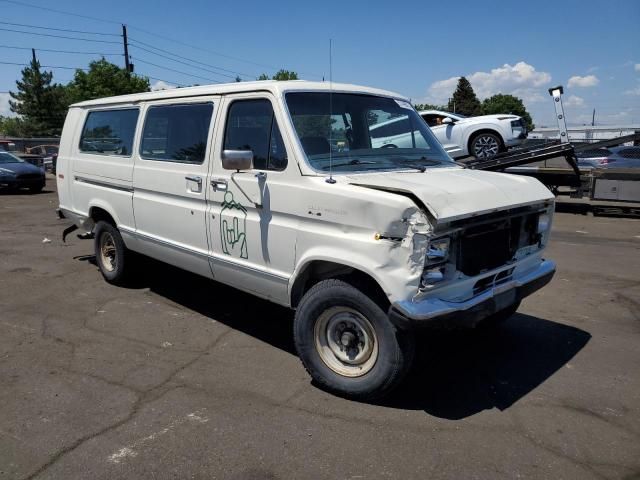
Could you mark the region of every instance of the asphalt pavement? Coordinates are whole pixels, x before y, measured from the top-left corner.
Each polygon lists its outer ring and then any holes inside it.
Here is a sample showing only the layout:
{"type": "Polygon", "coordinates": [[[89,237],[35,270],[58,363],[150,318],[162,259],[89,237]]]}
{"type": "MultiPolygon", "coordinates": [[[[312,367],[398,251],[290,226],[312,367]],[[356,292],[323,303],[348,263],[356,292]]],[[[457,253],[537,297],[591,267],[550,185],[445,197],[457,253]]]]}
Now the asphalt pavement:
{"type": "Polygon", "coordinates": [[[105,284],[94,263],[92,242],[71,236],[63,244],[60,233],[69,223],[56,217],[57,198],[51,175],[45,192],[37,195],[0,193],[0,479],[46,478],[51,479],[185,478],[210,479],[353,479],[640,478],[640,220],[557,213],[547,257],[557,260],[559,269],[551,284],[523,302],[519,313],[497,330],[444,331],[426,330],[420,334],[417,361],[407,380],[393,395],[377,405],[350,401],[327,394],[313,385],[293,351],[292,312],[230,288],[153,261],[142,261],[135,279],[124,289],[105,284]]]}

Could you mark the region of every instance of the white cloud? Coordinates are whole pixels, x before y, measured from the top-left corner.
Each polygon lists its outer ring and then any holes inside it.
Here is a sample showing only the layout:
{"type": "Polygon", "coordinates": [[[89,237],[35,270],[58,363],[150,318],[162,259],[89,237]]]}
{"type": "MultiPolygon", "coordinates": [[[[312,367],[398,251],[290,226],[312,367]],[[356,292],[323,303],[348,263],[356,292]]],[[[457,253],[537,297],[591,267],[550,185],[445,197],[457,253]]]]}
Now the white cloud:
{"type": "Polygon", "coordinates": [[[638,63],[634,65],[634,69],[635,71],[639,71],[640,73],[640,63],[638,63]]]}
{"type": "Polygon", "coordinates": [[[574,95],[570,95],[563,103],[564,106],[571,107],[579,107],[584,106],[584,99],[581,97],[574,95]]]}
{"type": "MultiPolygon", "coordinates": [[[[532,103],[546,100],[546,91],[539,88],[551,81],[551,75],[546,72],[537,71],[534,66],[522,61],[512,65],[508,64],[495,68],[488,72],[480,71],[465,75],[470,82],[476,94],[481,100],[498,93],[515,95],[521,98],[527,103],[532,103]]],[[[453,77],[432,83],[428,90],[427,103],[445,103],[455,90],[459,77],[453,77]]]]}
{"type": "Polygon", "coordinates": [[[431,84],[429,88],[428,95],[428,103],[442,104],[446,103],[448,99],[453,93],[457,85],[458,81],[460,77],[451,77],[451,78],[444,80],[437,81],[431,84]]]}
{"type": "Polygon", "coordinates": [[[170,84],[166,82],[160,80],[150,85],[151,91],[164,90],[176,88],[175,85],[170,84]]]}
{"type": "Polygon", "coordinates": [[[12,117],[16,115],[14,113],[10,111],[9,101],[11,97],[10,97],[9,93],[0,93],[0,115],[3,116],[7,116],[12,117]]]}
{"type": "Polygon", "coordinates": [[[591,87],[595,86],[599,84],[599,79],[594,75],[588,75],[586,76],[572,76],[568,81],[568,87],[591,87]]]}
{"type": "Polygon", "coordinates": [[[638,86],[634,88],[626,91],[625,90],[624,95],[627,95],[640,96],[640,86],[638,86]]]}

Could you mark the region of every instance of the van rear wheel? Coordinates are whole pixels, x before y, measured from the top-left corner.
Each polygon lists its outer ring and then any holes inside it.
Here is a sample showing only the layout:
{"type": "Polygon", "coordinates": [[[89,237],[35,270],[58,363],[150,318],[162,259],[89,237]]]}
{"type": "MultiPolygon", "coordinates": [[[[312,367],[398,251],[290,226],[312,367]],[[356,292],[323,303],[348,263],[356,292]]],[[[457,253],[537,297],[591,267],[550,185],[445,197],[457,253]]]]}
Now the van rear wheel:
{"type": "Polygon", "coordinates": [[[358,289],[343,280],[332,279],[319,282],[304,295],[297,309],[294,322],[294,338],[299,357],[309,374],[321,388],[345,397],[368,400],[384,396],[399,384],[411,365],[414,352],[414,342],[411,334],[396,329],[378,304],[358,289]]]}
{"type": "Polygon", "coordinates": [[[95,227],[95,238],[94,242],[95,250],[96,262],[103,276],[107,282],[114,284],[120,284],[125,280],[127,254],[127,250],[123,240],[117,228],[108,222],[102,221],[98,221],[95,227]]]}

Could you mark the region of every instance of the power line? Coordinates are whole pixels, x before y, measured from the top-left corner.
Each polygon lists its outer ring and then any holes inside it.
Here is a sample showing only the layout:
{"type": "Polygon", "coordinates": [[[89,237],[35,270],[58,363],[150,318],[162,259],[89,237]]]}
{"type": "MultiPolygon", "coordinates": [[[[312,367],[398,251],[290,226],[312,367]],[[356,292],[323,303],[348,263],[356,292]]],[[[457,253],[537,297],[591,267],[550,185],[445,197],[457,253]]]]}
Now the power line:
{"type": "Polygon", "coordinates": [[[122,23],[112,20],[108,20],[81,14],[65,11],[55,9],[32,4],[15,0],[0,0],[0,2],[10,3],[12,4],[29,7],[43,10],[61,14],[69,15],[81,18],[89,19],[107,23],[121,24],[122,23]]]}
{"type": "MultiPolygon", "coordinates": [[[[121,53],[94,52],[80,51],[59,50],[55,49],[51,49],[35,48],[36,51],[43,52],[50,52],[72,54],[84,54],[91,55],[114,56],[123,56],[123,54],[121,53]]],[[[16,49],[23,50],[31,50],[31,47],[24,47],[5,45],[0,45],[0,48],[16,49]]]]}
{"type": "MultiPolygon", "coordinates": [[[[5,31],[26,34],[33,35],[50,37],[68,39],[82,41],[100,43],[116,44],[120,44],[122,42],[117,41],[101,40],[80,38],[76,37],[62,36],[58,35],[35,32],[24,31],[12,29],[0,28],[1,31],[5,31]]],[[[0,0],[1,1],[8,1],[6,0],[0,0]]]]}
{"type": "MultiPolygon", "coordinates": [[[[135,26],[129,25],[129,28],[140,31],[152,36],[185,46],[212,54],[220,56],[226,58],[257,66],[264,68],[273,69],[278,69],[278,67],[273,67],[275,66],[255,62],[226,54],[187,43],[146,30],[135,26]]],[[[310,76],[320,77],[320,75],[312,74],[310,76]]]]}
{"type": "Polygon", "coordinates": [[[154,55],[164,58],[168,60],[188,66],[193,68],[197,68],[200,70],[206,71],[217,75],[229,78],[235,78],[235,76],[217,72],[213,70],[211,70],[179,60],[160,54],[139,46],[134,43],[130,43],[130,46],[154,55]]]}
{"type": "MultiPolygon", "coordinates": [[[[226,54],[191,44],[146,30],[132,25],[128,25],[130,28],[161,39],[219,56],[233,60],[265,68],[277,70],[280,67],[275,67],[271,65],[260,63],[234,56],[226,54]]],[[[91,16],[74,13],[70,12],[32,4],[25,2],[14,0],[0,0],[2,2],[14,4],[72,16],[94,20],[107,23],[118,24],[125,23],[113,20],[109,20],[91,16]]],[[[320,78],[322,75],[312,74],[308,74],[309,76],[320,78]]],[[[252,77],[250,74],[244,76],[252,77]]],[[[306,74],[304,71],[299,73],[306,74]]]]}
{"type": "MultiPolygon", "coordinates": [[[[41,68],[65,69],[72,70],[80,70],[87,71],[87,69],[85,68],[78,67],[62,66],[44,65],[40,65],[41,68]]],[[[30,66],[30,64],[19,63],[13,62],[8,62],[0,61],[0,64],[10,65],[23,66],[30,66]]]]}
{"type": "Polygon", "coordinates": [[[174,69],[164,66],[153,63],[138,59],[135,59],[134,63],[138,62],[149,65],[166,70],[172,71],[181,74],[195,78],[199,78],[213,83],[220,83],[220,82],[212,79],[189,73],[174,69]]]}
{"type": "MultiPolygon", "coordinates": [[[[136,39],[130,39],[137,43],[143,45],[147,47],[184,60],[201,65],[237,75],[240,75],[248,78],[252,78],[256,76],[235,71],[202,62],[197,60],[191,59],[175,53],[159,48],[136,39]]],[[[138,45],[132,44],[138,48],[145,51],[159,56],[163,56],[138,45]]]]}
{"type": "Polygon", "coordinates": [[[31,28],[50,30],[57,31],[73,33],[90,34],[96,35],[111,36],[120,36],[119,34],[87,31],[49,27],[33,25],[17,23],[8,22],[0,21],[0,24],[15,26],[31,28]]]}

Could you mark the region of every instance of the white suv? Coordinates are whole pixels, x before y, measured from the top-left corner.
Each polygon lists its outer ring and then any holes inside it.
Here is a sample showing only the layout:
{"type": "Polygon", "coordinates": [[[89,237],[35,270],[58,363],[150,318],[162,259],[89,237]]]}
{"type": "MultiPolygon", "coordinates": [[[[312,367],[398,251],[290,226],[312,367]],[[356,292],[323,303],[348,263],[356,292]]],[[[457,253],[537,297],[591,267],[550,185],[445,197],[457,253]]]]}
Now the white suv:
{"type": "Polygon", "coordinates": [[[510,147],[521,145],[527,137],[527,131],[526,122],[521,117],[507,114],[499,115],[486,115],[471,117],[466,117],[462,115],[448,112],[433,110],[419,111],[420,116],[427,122],[436,137],[451,156],[455,158],[472,155],[480,159],[490,158],[510,147]]]}
{"type": "MultiPolygon", "coordinates": [[[[398,383],[411,364],[415,343],[413,328],[435,322],[474,324],[484,319],[499,321],[515,313],[521,299],[548,283],[556,270],[553,262],[543,258],[553,211],[553,195],[534,178],[464,169],[453,162],[406,99],[395,93],[356,86],[296,81],[271,83],[262,81],[176,89],[94,100],[72,105],[63,126],[57,170],[60,213],[94,236],[97,265],[107,282],[121,283],[135,267],[132,250],[295,309],[294,338],[301,361],[318,384],[331,391],[357,398],[371,398],[385,394],[398,383]],[[385,148],[376,126],[392,119],[403,125],[413,144],[404,148],[385,148]]],[[[212,283],[211,302],[217,293],[212,283]]]]}

